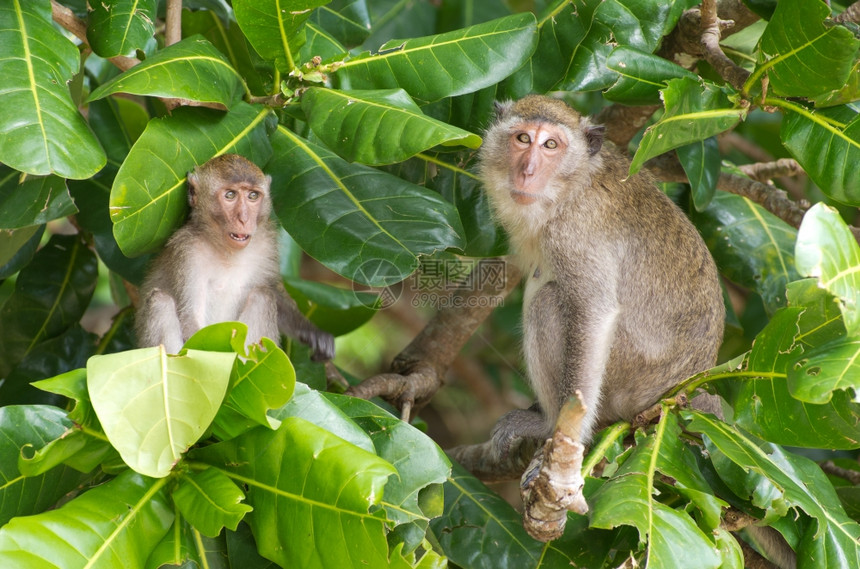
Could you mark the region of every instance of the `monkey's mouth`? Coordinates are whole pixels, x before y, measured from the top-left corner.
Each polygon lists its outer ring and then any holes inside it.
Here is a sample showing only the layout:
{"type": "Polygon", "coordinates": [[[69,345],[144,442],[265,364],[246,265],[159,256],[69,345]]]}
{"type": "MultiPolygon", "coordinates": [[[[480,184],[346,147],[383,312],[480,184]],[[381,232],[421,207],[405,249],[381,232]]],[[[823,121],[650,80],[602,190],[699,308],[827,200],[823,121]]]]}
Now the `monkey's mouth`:
{"type": "Polygon", "coordinates": [[[229,235],[231,239],[232,239],[237,242],[241,243],[245,243],[246,242],[250,239],[250,235],[248,234],[231,233],[229,235]]]}
{"type": "Polygon", "coordinates": [[[517,203],[521,205],[529,205],[537,202],[540,196],[537,195],[530,192],[521,191],[517,190],[513,190],[510,192],[513,200],[517,203]]]}

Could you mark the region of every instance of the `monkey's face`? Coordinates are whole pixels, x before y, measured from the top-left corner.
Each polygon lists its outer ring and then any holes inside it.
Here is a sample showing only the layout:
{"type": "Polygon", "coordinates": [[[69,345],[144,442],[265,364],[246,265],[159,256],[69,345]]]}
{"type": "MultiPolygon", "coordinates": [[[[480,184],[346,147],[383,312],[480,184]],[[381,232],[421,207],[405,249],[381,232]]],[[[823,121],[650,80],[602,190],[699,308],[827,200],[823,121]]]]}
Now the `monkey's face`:
{"type": "Polygon", "coordinates": [[[224,185],[216,191],[213,202],[218,212],[215,217],[223,220],[220,225],[226,244],[235,249],[241,249],[247,246],[257,228],[258,220],[268,214],[266,206],[268,198],[265,188],[245,182],[224,185]]]}
{"type": "Polygon", "coordinates": [[[511,128],[508,143],[508,155],[510,167],[510,193],[513,200],[520,205],[531,205],[540,199],[551,197],[545,194],[550,182],[555,176],[570,145],[569,133],[559,125],[535,121],[517,123],[511,128]]]}

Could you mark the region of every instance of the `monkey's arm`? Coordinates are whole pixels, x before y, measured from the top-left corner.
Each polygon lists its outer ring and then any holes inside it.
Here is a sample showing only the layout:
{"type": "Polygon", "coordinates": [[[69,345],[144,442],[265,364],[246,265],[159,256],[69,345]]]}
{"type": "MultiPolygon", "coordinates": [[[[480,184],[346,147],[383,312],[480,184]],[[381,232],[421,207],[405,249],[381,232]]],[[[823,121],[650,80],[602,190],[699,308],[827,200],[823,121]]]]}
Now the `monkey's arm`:
{"type": "Polygon", "coordinates": [[[297,339],[311,348],[313,361],[322,361],[331,360],[334,356],[334,339],[332,335],[319,329],[310,322],[301,312],[294,301],[285,290],[282,284],[278,283],[277,292],[277,322],[280,332],[297,339]]]}
{"type": "Polygon", "coordinates": [[[184,342],[182,335],[181,324],[177,314],[176,300],[167,292],[155,287],[143,300],[143,304],[136,317],[136,333],[139,347],[150,347],[163,344],[167,352],[174,354],[180,350],[184,342]]]}

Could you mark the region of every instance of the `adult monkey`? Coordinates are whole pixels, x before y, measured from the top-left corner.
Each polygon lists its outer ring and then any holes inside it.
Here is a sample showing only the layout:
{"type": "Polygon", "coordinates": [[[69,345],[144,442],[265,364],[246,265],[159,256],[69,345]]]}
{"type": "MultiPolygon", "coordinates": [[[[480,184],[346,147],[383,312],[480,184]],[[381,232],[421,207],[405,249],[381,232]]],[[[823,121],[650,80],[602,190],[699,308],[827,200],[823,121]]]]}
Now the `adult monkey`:
{"type": "Polygon", "coordinates": [[[247,344],[259,342],[262,337],[277,339],[282,332],[310,346],[314,361],[330,360],[334,354],[334,341],[331,335],[318,329],[304,317],[284,289],[279,272],[278,251],[275,228],[271,219],[270,176],[266,176],[256,165],[238,154],[216,156],[187,175],[188,197],[191,210],[188,222],[173,234],[150,268],[141,289],[141,303],[136,316],[136,333],[140,347],[163,345],[169,353],[176,353],[193,333],[207,325],[224,321],[240,321],[248,326],[247,344]]]}
{"type": "MultiPolygon", "coordinates": [[[[523,310],[524,351],[529,377],[541,409],[516,410],[504,415],[492,432],[496,454],[505,455],[516,438],[544,440],[551,432],[562,405],[579,389],[587,410],[579,432],[585,444],[598,428],[622,419],[629,420],[682,380],[714,365],[723,334],[724,308],[716,266],[699,234],[685,216],[644,173],[628,176],[629,161],[617,151],[603,144],[603,127],[593,125],[560,100],[533,95],[514,103],[499,104],[496,122],[487,130],[479,156],[481,174],[494,215],[509,235],[514,261],[527,277],[523,310]]],[[[772,528],[749,526],[760,544],[780,567],[793,568],[796,564],[794,553],[772,528]]],[[[693,401],[701,408],[721,414],[714,396],[703,395],[693,401]]]]}

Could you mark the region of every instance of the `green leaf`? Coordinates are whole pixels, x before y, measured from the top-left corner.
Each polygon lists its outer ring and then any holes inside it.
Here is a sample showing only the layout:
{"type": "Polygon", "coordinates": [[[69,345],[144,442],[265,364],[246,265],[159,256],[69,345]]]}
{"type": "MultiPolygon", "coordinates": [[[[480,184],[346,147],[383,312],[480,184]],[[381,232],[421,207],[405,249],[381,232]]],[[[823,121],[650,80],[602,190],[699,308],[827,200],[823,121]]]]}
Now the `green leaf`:
{"type": "Polygon", "coordinates": [[[855,165],[860,159],[860,114],[852,107],[838,107],[816,112],[811,112],[798,105],[783,103],[782,107],[786,111],[780,135],[784,145],[824,193],[836,200],[851,205],[860,206],[860,179],[857,175],[855,165]]]}
{"type": "Polygon", "coordinates": [[[289,294],[296,302],[300,310],[317,326],[336,336],[343,335],[360,327],[376,314],[379,295],[358,290],[347,290],[322,283],[294,278],[287,278],[283,281],[289,294]]]}
{"type": "Polygon", "coordinates": [[[134,145],[114,180],[110,198],[110,210],[116,240],[125,255],[131,257],[157,250],[184,220],[187,212],[186,175],[196,165],[204,163],[213,156],[234,152],[245,156],[259,165],[264,164],[272,154],[263,124],[272,113],[269,109],[239,103],[227,114],[209,109],[185,107],[175,109],[170,116],[150,121],[144,132],[134,145]]]}
{"type": "Polygon", "coordinates": [[[462,145],[475,149],[481,145],[481,137],[425,116],[403,89],[368,91],[340,91],[322,88],[311,88],[302,97],[302,108],[308,117],[309,126],[326,145],[348,161],[372,165],[388,164],[403,161],[418,153],[438,145],[452,146],[462,145]]]}
{"type": "Polygon", "coordinates": [[[29,263],[38,249],[45,229],[44,225],[30,226],[21,229],[4,231],[0,243],[0,279],[5,279],[15,274],[29,263]]]}
{"type": "Polygon", "coordinates": [[[8,179],[0,185],[0,229],[16,229],[34,225],[40,225],[76,213],[78,209],[70,196],[64,180],[55,176],[33,178],[29,177],[19,185],[8,179]]]}
{"type": "Polygon", "coordinates": [[[395,469],[385,461],[301,419],[287,417],[277,431],[257,428],[237,438],[193,451],[192,457],[224,470],[229,477],[240,480],[247,485],[247,502],[255,509],[245,517],[253,531],[260,553],[283,567],[302,567],[308,569],[361,566],[389,567],[384,517],[368,513],[369,508],[379,504],[385,483],[395,469]]]}
{"type": "Polygon", "coordinates": [[[328,32],[342,44],[351,48],[360,45],[369,35],[371,27],[371,22],[366,1],[346,0],[334,0],[314,11],[311,16],[312,21],[328,32]]]}
{"type": "Polygon", "coordinates": [[[165,487],[168,479],[157,480],[149,479],[127,470],[115,479],[92,489],[57,509],[34,516],[16,518],[0,529],[0,567],[25,567],[29,569],[75,569],[85,567],[121,567],[125,569],[143,569],[150,552],[168,530],[173,518],[172,508],[168,505],[165,487]]]}
{"type": "Polygon", "coordinates": [[[25,476],[18,470],[18,460],[22,448],[39,449],[60,437],[73,427],[64,411],[55,407],[38,405],[28,406],[10,406],[0,407],[0,527],[16,516],[26,516],[40,512],[49,508],[81,482],[84,477],[67,467],[59,467],[39,475],[25,476]]]}
{"type": "Polygon", "coordinates": [[[180,98],[198,102],[219,103],[229,108],[243,94],[243,80],[227,59],[207,40],[201,36],[193,36],[160,50],[156,54],[95,89],[87,100],[96,100],[119,92],[139,95],[180,98]]]}
{"type": "Polygon", "coordinates": [[[327,61],[337,59],[342,59],[347,56],[347,49],[324,30],[317,27],[315,24],[308,22],[305,26],[306,43],[304,44],[299,52],[300,61],[312,62],[314,57],[318,57],[323,61],[327,61]]]}
{"type": "Polygon", "coordinates": [[[694,206],[697,211],[702,211],[707,208],[714,196],[721,167],[721,159],[716,138],[711,137],[704,140],[694,142],[685,146],[678,147],[676,151],[690,183],[694,206]]]}
{"type": "Polygon", "coordinates": [[[844,221],[836,210],[820,202],[806,212],[797,237],[796,254],[797,270],[803,275],[817,278],[820,287],[828,291],[837,297],[848,335],[855,335],[860,329],[860,247],[844,221]]]}
{"type": "Polygon", "coordinates": [[[34,257],[30,264],[21,271],[15,283],[15,290],[0,309],[0,320],[3,324],[0,330],[0,377],[6,377],[13,366],[34,350],[39,343],[58,336],[78,321],[90,303],[97,280],[97,261],[95,256],[78,235],[55,235],[34,257]]]}
{"type": "Polygon", "coordinates": [[[227,388],[236,354],[190,350],[183,356],[169,356],[161,346],[92,357],[87,366],[88,383],[92,404],[108,438],[127,464],[137,472],[157,478],[167,476],[185,451],[203,435],[216,415],[227,388]]]}
{"type": "Polygon", "coordinates": [[[233,7],[237,22],[250,43],[263,58],[274,62],[277,69],[286,74],[297,68],[294,57],[304,42],[303,29],[304,23],[311,15],[314,9],[327,4],[330,0],[234,0],[233,7]]]}
{"type": "Polygon", "coordinates": [[[860,338],[843,338],[810,352],[794,366],[790,370],[788,376],[788,388],[792,395],[800,400],[812,403],[829,403],[834,390],[853,390],[853,400],[860,403],[860,338]]]}
{"type": "MultiPolygon", "coordinates": [[[[622,524],[631,525],[638,529],[641,543],[647,541],[648,568],[659,569],[682,567],[715,569],[722,565],[712,542],[683,509],[674,509],[656,500],[654,483],[659,467],[667,467],[669,477],[674,473],[683,475],[682,483],[704,490],[709,488],[700,474],[696,477],[686,472],[684,466],[695,465],[695,460],[684,456],[689,450],[681,448],[680,430],[673,416],[664,414],[655,433],[640,442],[611,479],[589,499],[591,527],[610,529],[622,524]],[[663,445],[677,448],[664,451],[663,445]],[[678,465],[679,460],[687,464],[678,465]]],[[[710,523],[719,524],[719,504],[711,497],[707,508],[710,523]]]]}
{"type": "Polygon", "coordinates": [[[374,445],[368,434],[363,431],[357,424],[348,417],[346,413],[322,394],[302,383],[297,383],[294,397],[287,404],[271,413],[272,418],[283,420],[289,417],[301,418],[358,447],[369,452],[374,453],[374,445]]]}
{"type": "Polygon", "coordinates": [[[249,347],[249,353],[238,361],[236,374],[229,389],[227,397],[217,414],[214,427],[216,436],[223,439],[232,438],[245,430],[243,420],[237,430],[235,421],[229,418],[236,413],[250,420],[254,426],[259,425],[270,426],[267,411],[282,407],[292,397],[296,376],[295,371],[287,355],[270,338],[262,338],[262,346],[256,344],[249,347]]]}
{"type": "Polygon", "coordinates": [[[743,197],[723,192],[717,192],[708,208],[700,213],[694,213],[692,217],[716,261],[721,273],[736,283],[753,290],[761,296],[769,313],[786,304],[785,288],[787,283],[800,277],[795,267],[794,254],[796,230],[757,204],[743,197]]]}
{"type": "Polygon", "coordinates": [[[136,49],[143,49],[147,42],[152,39],[155,31],[157,0],[100,0],[90,5],[91,9],[88,14],[87,41],[95,53],[104,58],[108,58],[120,55],[133,56],[136,49]]]}
{"type": "Polygon", "coordinates": [[[347,163],[329,151],[280,127],[272,140],[275,155],[268,168],[273,178],[275,210],[283,225],[306,252],[340,275],[371,286],[389,285],[401,281],[418,266],[418,255],[448,248],[461,248],[463,230],[454,207],[435,193],[369,167],[347,163]]]}
{"type": "MultiPolygon", "coordinates": [[[[214,569],[228,569],[232,567],[242,567],[242,569],[255,569],[259,568],[248,561],[250,556],[246,556],[239,562],[228,564],[227,559],[230,552],[228,552],[227,539],[223,536],[214,539],[206,536],[190,525],[179,515],[160,543],[152,550],[146,565],[146,569],[165,569],[176,566],[185,569],[195,569],[199,568],[214,569]]],[[[258,558],[255,545],[249,535],[249,544],[258,558]]]]}
{"type": "Polygon", "coordinates": [[[739,368],[712,373],[713,384],[734,410],[734,420],[737,425],[757,436],[776,443],[818,448],[852,449],[860,446],[860,405],[854,404],[844,391],[836,391],[828,404],[811,404],[794,399],[788,391],[787,376],[792,365],[806,355],[815,343],[829,340],[845,332],[840,319],[835,317],[819,299],[808,304],[783,308],[774,315],[767,326],[757,335],[751,351],[743,360],[739,368]]]}
{"type": "Polygon", "coordinates": [[[50,1],[46,0],[14,0],[0,4],[0,45],[4,46],[0,58],[4,87],[0,95],[0,163],[33,175],[45,175],[53,173],[65,178],[86,179],[99,171],[105,165],[105,154],[72,100],[67,84],[79,70],[80,56],[77,47],[57,30],[52,22],[50,1]]]}
{"type": "Polygon", "coordinates": [[[181,477],[177,487],[172,494],[174,504],[191,525],[202,534],[213,538],[218,536],[224,527],[234,531],[244,516],[254,508],[241,503],[245,497],[241,489],[221,471],[215,468],[208,468],[198,473],[190,473],[181,477]]]}
{"type": "Polygon", "coordinates": [[[403,88],[413,98],[422,102],[431,102],[442,98],[470,93],[497,83],[518,69],[534,51],[538,38],[534,14],[523,13],[439,35],[401,40],[392,40],[383,45],[376,54],[364,53],[338,64],[334,76],[341,86],[353,89],[380,89],[403,88]]]}
{"type": "Polygon", "coordinates": [[[839,90],[845,84],[854,65],[860,43],[848,28],[837,25],[825,26],[824,21],[830,14],[830,8],[822,2],[810,2],[806,0],[781,0],[761,38],[759,46],[759,65],[748,83],[752,82],[763,73],[767,73],[770,87],[777,95],[812,98],[834,90],[839,90]]]}
{"type": "Polygon", "coordinates": [[[647,128],[629,169],[631,175],[637,172],[647,160],[675,148],[711,137],[732,127],[745,117],[747,112],[745,108],[736,108],[731,105],[724,89],[688,78],[670,79],[667,87],[661,91],[666,111],[657,123],[647,128]]]}
{"type": "MultiPolygon", "coordinates": [[[[776,445],[755,442],[730,426],[711,417],[694,411],[683,411],[683,416],[690,422],[686,429],[706,435],[707,448],[717,448],[753,478],[764,477],[780,492],[787,506],[801,509],[818,522],[806,525],[798,551],[798,567],[816,567],[821,565],[822,560],[839,560],[836,566],[860,566],[860,525],[846,516],[832,486],[818,466],[809,459],[786,452],[776,445]]],[[[760,487],[760,484],[750,483],[749,488],[760,487]]]]}
{"type": "Polygon", "coordinates": [[[662,2],[650,0],[604,0],[599,4],[594,17],[611,29],[617,42],[622,45],[627,45],[647,53],[651,53],[657,48],[664,33],[670,30],[674,25],[670,20],[670,16],[674,13],[673,4],[681,4],[681,2],[662,2]]]}
{"type": "Polygon", "coordinates": [[[695,79],[696,75],[678,65],[658,56],[647,53],[626,45],[621,45],[613,50],[606,62],[606,66],[619,74],[618,80],[603,94],[607,99],[629,105],[647,105],[660,103],[660,90],[665,88],[668,81],[674,78],[685,78],[695,79]]]}

